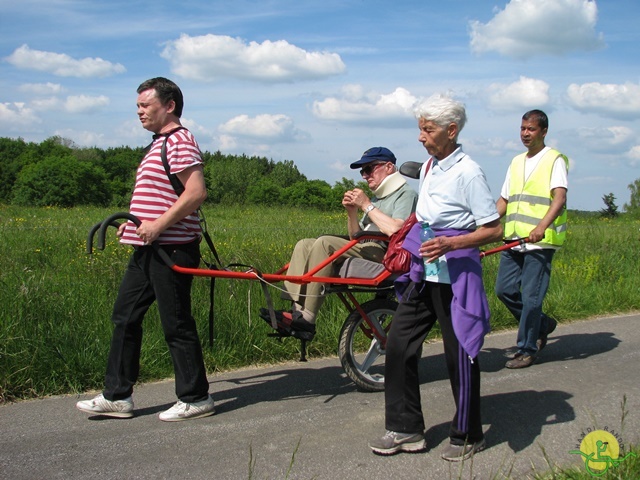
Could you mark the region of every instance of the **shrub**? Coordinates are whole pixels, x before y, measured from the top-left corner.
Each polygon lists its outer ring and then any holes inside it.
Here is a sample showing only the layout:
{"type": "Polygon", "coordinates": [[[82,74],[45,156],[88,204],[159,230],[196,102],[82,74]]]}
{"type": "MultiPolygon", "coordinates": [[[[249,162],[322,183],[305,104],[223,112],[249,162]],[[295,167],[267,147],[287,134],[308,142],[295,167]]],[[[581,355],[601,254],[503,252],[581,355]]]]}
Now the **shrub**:
{"type": "Polygon", "coordinates": [[[18,175],[13,192],[13,202],[18,205],[27,206],[52,206],[69,207],[77,205],[96,205],[103,206],[108,205],[111,197],[105,173],[101,168],[87,162],[79,162],[70,154],[61,158],[49,157],[39,162],[25,166],[18,175]]]}

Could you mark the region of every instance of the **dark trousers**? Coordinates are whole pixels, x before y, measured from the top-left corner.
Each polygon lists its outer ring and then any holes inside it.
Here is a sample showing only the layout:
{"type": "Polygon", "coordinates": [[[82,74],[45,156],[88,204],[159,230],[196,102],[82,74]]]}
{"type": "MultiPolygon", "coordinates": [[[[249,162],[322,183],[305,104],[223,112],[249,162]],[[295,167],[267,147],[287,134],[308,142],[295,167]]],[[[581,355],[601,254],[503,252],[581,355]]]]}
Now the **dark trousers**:
{"type": "Polygon", "coordinates": [[[424,284],[410,283],[394,315],[386,346],[385,383],[385,421],[387,430],[406,433],[422,433],[425,428],[421,405],[418,365],[424,340],[437,320],[442,330],[445,357],[456,410],[450,429],[450,441],[454,444],[475,443],[483,438],[480,410],[480,369],[477,359],[470,359],[461,347],[455,335],[451,320],[451,302],[453,295],[451,285],[428,282],[424,284]]]}
{"type": "Polygon", "coordinates": [[[550,283],[551,267],[555,250],[546,248],[521,252],[510,250],[502,251],[495,288],[496,295],[505,305],[519,323],[517,340],[518,352],[529,355],[534,355],[538,352],[537,341],[540,336],[548,330],[551,320],[542,310],[543,302],[550,283]]]}
{"type": "MultiPolygon", "coordinates": [[[[195,321],[191,314],[191,294],[192,276],[175,273],[166,265],[151,246],[136,248],[130,259],[113,309],[112,320],[114,327],[108,361],[103,395],[109,400],[119,400],[131,395],[139,374],[140,355],[143,332],[142,326],[144,315],[156,300],[165,337],[174,366],[176,396],[185,403],[191,403],[207,399],[209,387],[195,321]]],[[[167,245],[161,246],[179,266],[196,268],[200,258],[198,241],[182,245],[167,245]]]]}

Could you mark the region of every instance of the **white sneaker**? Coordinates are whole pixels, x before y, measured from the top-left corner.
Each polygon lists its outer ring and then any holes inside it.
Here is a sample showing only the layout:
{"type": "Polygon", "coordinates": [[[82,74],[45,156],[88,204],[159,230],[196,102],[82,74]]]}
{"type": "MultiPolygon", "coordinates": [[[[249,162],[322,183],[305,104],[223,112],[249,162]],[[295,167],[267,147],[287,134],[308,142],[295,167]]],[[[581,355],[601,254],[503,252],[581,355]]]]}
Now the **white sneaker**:
{"type": "Polygon", "coordinates": [[[179,401],[171,408],[159,414],[159,419],[168,422],[199,418],[209,416],[215,414],[215,404],[210,394],[205,401],[190,403],[186,403],[179,401]]]}
{"type": "Polygon", "coordinates": [[[123,400],[111,401],[104,398],[103,394],[100,394],[93,399],[76,402],[76,408],[87,413],[119,418],[131,418],[133,415],[134,404],[131,396],[123,400]]]}

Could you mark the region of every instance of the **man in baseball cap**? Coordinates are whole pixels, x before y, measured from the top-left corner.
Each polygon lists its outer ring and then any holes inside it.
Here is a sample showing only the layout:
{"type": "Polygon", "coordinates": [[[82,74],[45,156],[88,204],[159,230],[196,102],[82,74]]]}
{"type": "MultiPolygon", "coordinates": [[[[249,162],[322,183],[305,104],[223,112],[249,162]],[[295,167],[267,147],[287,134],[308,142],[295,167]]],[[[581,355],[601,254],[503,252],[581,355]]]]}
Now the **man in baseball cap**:
{"type": "MultiPolygon", "coordinates": [[[[361,188],[355,188],[345,193],[342,201],[347,213],[347,228],[351,240],[357,232],[364,230],[379,231],[390,236],[401,228],[406,218],[415,210],[417,194],[396,169],[396,156],[386,147],[374,147],[365,151],[360,159],[349,166],[353,169],[360,168],[360,173],[374,194],[371,199],[361,188]]],[[[284,282],[286,291],[282,297],[292,301],[292,308],[287,311],[275,311],[279,334],[292,336],[305,340],[311,340],[315,334],[315,324],[316,316],[324,300],[322,284],[318,282],[303,284],[284,282]]],[[[318,238],[309,238],[298,241],[294,249],[286,275],[300,276],[313,269],[334,252],[346,245],[349,241],[342,237],[326,235],[318,238]]],[[[381,243],[373,241],[362,241],[343,254],[340,258],[357,257],[378,262],[382,262],[386,249],[381,243]]],[[[335,275],[333,265],[329,265],[316,272],[316,276],[329,277],[335,275]]],[[[259,315],[271,326],[270,311],[262,307],[259,315]]]]}
{"type": "Polygon", "coordinates": [[[361,166],[375,162],[385,163],[388,162],[392,163],[394,166],[396,163],[396,158],[394,154],[388,149],[384,147],[374,147],[365,151],[362,156],[358,161],[352,163],[349,168],[353,169],[360,168],[361,166]]]}

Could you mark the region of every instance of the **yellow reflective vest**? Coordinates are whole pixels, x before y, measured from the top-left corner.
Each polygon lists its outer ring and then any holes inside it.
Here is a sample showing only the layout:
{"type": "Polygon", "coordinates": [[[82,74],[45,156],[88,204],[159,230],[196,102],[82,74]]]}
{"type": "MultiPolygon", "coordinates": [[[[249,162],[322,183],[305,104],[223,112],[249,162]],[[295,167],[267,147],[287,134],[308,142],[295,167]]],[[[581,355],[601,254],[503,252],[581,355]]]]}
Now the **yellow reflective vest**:
{"type": "MultiPolygon", "coordinates": [[[[508,202],[506,211],[504,231],[507,238],[528,236],[531,231],[542,219],[546,214],[551,204],[552,199],[550,189],[551,176],[555,160],[559,157],[563,158],[568,168],[568,158],[556,150],[550,149],[539,162],[525,182],[525,167],[526,153],[516,156],[512,161],[510,168],[510,185],[508,202]]],[[[566,204],[562,212],[546,230],[543,240],[538,243],[561,246],[566,239],[567,217],[566,204]]]]}

